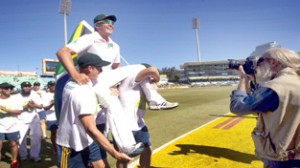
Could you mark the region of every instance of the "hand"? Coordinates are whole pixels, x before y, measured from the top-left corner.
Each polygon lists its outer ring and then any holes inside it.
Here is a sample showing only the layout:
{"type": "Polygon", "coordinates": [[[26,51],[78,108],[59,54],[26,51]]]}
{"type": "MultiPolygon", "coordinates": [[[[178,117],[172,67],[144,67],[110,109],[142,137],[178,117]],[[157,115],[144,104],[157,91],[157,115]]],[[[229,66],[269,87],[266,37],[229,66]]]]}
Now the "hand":
{"type": "Polygon", "coordinates": [[[120,153],[118,152],[115,156],[116,159],[122,162],[127,163],[128,163],[128,162],[133,160],[133,158],[131,158],[125,154],[124,153],[120,153]]]}
{"type": "Polygon", "coordinates": [[[243,79],[249,80],[249,79],[243,68],[244,67],[240,65],[239,68],[239,70],[237,71],[241,81],[243,79]]]}
{"type": "Polygon", "coordinates": [[[153,76],[148,77],[150,78],[151,83],[158,83],[160,81],[160,77],[158,76],[159,77],[153,76]]]}
{"type": "Polygon", "coordinates": [[[88,76],[86,74],[82,73],[78,73],[72,77],[74,81],[75,80],[79,85],[82,85],[88,83],[90,80],[88,76]]]}
{"type": "Polygon", "coordinates": [[[0,111],[6,111],[6,107],[5,106],[1,106],[0,104],[0,111]]]}
{"type": "Polygon", "coordinates": [[[33,100],[29,100],[31,101],[28,101],[27,106],[31,107],[35,107],[35,102],[33,100]]]}
{"type": "Polygon", "coordinates": [[[119,92],[117,88],[116,87],[112,87],[110,88],[111,92],[112,97],[113,96],[117,96],[118,97],[119,96],[119,92]]]}

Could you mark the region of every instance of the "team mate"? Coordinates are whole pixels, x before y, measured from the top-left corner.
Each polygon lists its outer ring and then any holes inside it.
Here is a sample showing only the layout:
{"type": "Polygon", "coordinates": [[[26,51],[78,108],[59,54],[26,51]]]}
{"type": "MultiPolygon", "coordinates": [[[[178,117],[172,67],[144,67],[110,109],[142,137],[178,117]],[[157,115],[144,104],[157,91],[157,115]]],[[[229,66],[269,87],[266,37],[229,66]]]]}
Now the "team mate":
{"type": "Polygon", "coordinates": [[[21,103],[22,102],[16,98],[18,97],[11,96],[11,91],[13,90],[14,86],[8,83],[5,82],[0,84],[1,91],[0,100],[0,161],[1,159],[1,152],[4,139],[5,140],[9,141],[9,145],[11,150],[12,159],[11,157],[11,168],[17,168],[19,165],[17,160],[18,150],[18,141],[20,136],[19,133],[19,125],[20,127],[19,121],[17,117],[17,115],[21,114],[21,113],[23,109],[21,103]]]}
{"type": "Polygon", "coordinates": [[[127,161],[132,160],[127,155],[117,152],[106,138],[97,128],[95,122],[95,117],[96,117],[100,107],[93,87],[93,83],[97,79],[98,75],[102,70],[101,67],[109,64],[109,62],[103,61],[99,56],[87,53],[85,56],[78,59],[78,64],[80,68],[79,72],[85,74],[90,78],[90,82],[86,84],[80,85],[73,80],[68,81],[64,88],[62,101],[62,110],[60,114],[59,126],[57,134],[58,154],[58,161],[59,167],[87,167],[90,162],[93,167],[106,167],[101,157],[98,144],[105,150],[118,160],[123,160],[127,161]]]}
{"type": "Polygon", "coordinates": [[[40,162],[41,160],[40,156],[41,142],[41,135],[39,117],[37,112],[38,110],[43,108],[42,104],[42,100],[40,96],[34,92],[31,91],[31,86],[32,86],[30,82],[25,81],[21,83],[21,93],[20,93],[15,96],[18,96],[20,100],[21,98],[22,100],[23,109],[24,111],[17,117],[24,123],[21,127],[20,131],[19,148],[19,152],[20,158],[24,161],[28,159],[27,144],[27,140],[26,136],[30,128],[30,155],[31,159],[35,162],[40,162]]]}
{"type": "MultiPolygon", "coordinates": [[[[126,115],[129,116],[129,125],[133,132],[136,142],[140,142],[144,144],[144,149],[140,156],[139,164],[141,168],[150,168],[152,149],[148,129],[143,118],[145,113],[147,101],[145,95],[142,90],[140,83],[144,82],[148,82],[149,78],[154,79],[159,78],[159,74],[156,68],[150,66],[145,64],[146,65],[137,65],[130,73],[129,71],[130,76],[126,77],[120,84],[119,89],[120,96],[119,97],[126,115]]],[[[117,160],[117,168],[127,167],[127,163],[122,162],[117,160]]]]}
{"type": "MultiPolygon", "coordinates": [[[[38,108],[38,114],[40,119],[40,123],[42,134],[42,138],[45,139],[47,138],[46,129],[46,117],[45,112],[42,108],[40,111],[38,108]]],[[[43,98],[46,93],[46,92],[40,89],[40,84],[41,86],[40,82],[34,82],[32,91],[36,92],[41,98],[42,100],[43,98]]]]}
{"type": "Polygon", "coordinates": [[[50,81],[47,83],[47,87],[49,91],[45,94],[43,101],[43,107],[45,111],[46,117],[46,122],[48,130],[50,130],[51,134],[50,137],[52,144],[52,148],[54,156],[55,155],[57,154],[56,139],[56,134],[58,127],[58,125],[55,112],[54,103],[55,84],[55,82],[54,81],[50,81]]]}

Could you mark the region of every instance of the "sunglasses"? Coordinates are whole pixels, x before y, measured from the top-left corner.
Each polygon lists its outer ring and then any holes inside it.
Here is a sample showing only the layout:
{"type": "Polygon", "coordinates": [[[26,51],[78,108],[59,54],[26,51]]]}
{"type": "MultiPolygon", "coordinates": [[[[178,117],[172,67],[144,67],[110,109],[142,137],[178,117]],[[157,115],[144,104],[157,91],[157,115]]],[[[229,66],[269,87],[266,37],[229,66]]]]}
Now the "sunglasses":
{"type": "Polygon", "coordinates": [[[102,23],[106,24],[109,24],[114,25],[115,22],[112,20],[102,20],[95,23],[98,24],[104,24],[102,23]]]}
{"type": "Polygon", "coordinates": [[[266,60],[270,58],[262,57],[260,57],[257,62],[257,66],[259,66],[259,64],[260,64],[266,60]]]}

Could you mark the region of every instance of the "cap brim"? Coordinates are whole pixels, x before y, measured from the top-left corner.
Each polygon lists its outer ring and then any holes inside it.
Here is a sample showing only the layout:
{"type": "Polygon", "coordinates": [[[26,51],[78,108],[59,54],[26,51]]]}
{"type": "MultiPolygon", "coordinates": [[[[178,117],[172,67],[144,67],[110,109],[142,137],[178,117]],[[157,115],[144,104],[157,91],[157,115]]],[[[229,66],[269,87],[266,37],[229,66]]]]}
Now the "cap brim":
{"type": "Polygon", "coordinates": [[[0,87],[0,89],[7,88],[11,88],[12,89],[16,86],[9,85],[8,86],[4,86],[0,87]]]}
{"type": "Polygon", "coordinates": [[[106,66],[112,63],[108,62],[109,61],[102,61],[101,63],[97,65],[97,67],[101,67],[106,66]]]}
{"type": "Polygon", "coordinates": [[[102,20],[108,19],[108,18],[115,22],[117,21],[117,20],[116,16],[112,15],[110,15],[106,17],[102,20]]]}

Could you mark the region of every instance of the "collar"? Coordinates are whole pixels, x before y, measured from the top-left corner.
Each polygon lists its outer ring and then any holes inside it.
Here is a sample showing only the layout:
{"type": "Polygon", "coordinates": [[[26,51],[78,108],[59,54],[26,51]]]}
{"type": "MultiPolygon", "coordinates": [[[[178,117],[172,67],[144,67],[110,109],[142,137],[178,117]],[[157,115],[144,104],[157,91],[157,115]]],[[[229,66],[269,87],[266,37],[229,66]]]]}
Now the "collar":
{"type": "Polygon", "coordinates": [[[284,75],[296,75],[297,77],[297,73],[295,69],[288,67],[286,68],[285,68],[279,71],[276,75],[276,77],[284,75]]]}
{"type": "Polygon", "coordinates": [[[108,47],[113,47],[114,45],[114,44],[113,40],[109,37],[108,38],[109,41],[107,42],[97,31],[93,32],[97,35],[94,35],[98,38],[96,39],[103,41],[108,44],[108,47]]]}

